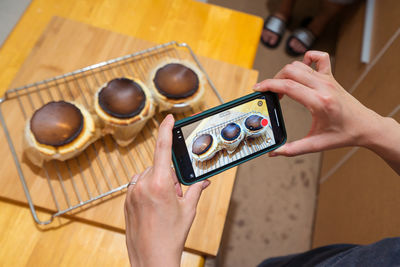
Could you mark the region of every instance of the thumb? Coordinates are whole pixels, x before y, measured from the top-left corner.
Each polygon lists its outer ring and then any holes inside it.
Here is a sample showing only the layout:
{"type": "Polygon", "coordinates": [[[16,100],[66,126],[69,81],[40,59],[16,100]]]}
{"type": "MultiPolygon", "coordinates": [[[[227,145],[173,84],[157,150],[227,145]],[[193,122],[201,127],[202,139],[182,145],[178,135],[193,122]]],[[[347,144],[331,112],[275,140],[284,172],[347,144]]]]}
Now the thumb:
{"type": "Polygon", "coordinates": [[[191,207],[196,207],[201,195],[202,191],[209,186],[210,182],[209,180],[204,180],[204,181],[193,184],[188,188],[184,196],[185,199],[191,207]]]}
{"type": "Polygon", "coordinates": [[[287,156],[293,156],[314,152],[319,151],[318,147],[316,146],[318,145],[315,141],[313,137],[306,137],[304,138],[293,142],[287,143],[275,150],[270,152],[269,155],[271,157],[280,156],[278,155],[287,156]]]}

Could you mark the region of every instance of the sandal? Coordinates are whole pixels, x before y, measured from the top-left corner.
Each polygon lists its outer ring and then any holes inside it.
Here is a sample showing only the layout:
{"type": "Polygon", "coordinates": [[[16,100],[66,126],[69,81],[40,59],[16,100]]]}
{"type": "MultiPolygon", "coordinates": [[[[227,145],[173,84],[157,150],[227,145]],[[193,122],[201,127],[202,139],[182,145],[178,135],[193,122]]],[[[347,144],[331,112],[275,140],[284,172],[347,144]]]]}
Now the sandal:
{"type": "Polygon", "coordinates": [[[266,18],[264,24],[263,29],[270,31],[278,36],[278,38],[277,42],[273,45],[271,45],[263,40],[262,35],[261,38],[261,42],[266,46],[270,48],[276,48],[279,44],[285,31],[286,27],[286,23],[280,18],[271,15],[266,18]]]}
{"type": "Polygon", "coordinates": [[[316,37],[311,31],[306,28],[300,28],[295,30],[294,30],[290,36],[288,38],[286,44],[286,52],[291,56],[295,57],[299,56],[303,54],[293,50],[289,45],[290,41],[294,38],[298,40],[306,49],[306,51],[310,49],[313,45],[316,39],[316,37]]]}
{"type": "Polygon", "coordinates": [[[286,52],[291,56],[296,57],[301,55],[304,53],[299,53],[293,50],[289,45],[290,41],[294,38],[298,40],[299,42],[303,44],[306,49],[306,51],[310,49],[313,45],[316,39],[316,35],[307,28],[313,19],[312,17],[306,17],[301,21],[300,28],[299,28],[292,32],[292,33],[288,38],[286,44],[286,52]]]}

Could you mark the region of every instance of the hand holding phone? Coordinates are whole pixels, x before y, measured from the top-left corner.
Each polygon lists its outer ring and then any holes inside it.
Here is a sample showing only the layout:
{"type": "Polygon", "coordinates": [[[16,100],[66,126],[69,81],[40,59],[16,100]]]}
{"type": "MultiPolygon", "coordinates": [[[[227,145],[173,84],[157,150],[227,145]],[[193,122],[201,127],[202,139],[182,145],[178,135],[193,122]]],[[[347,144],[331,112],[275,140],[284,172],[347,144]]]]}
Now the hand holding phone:
{"type": "Polygon", "coordinates": [[[393,144],[398,144],[399,137],[398,130],[398,123],[393,119],[381,116],[361,103],[343,88],[332,75],[330,59],[328,53],[317,51],[307,51],[302,62],[296,61],[286,66],[272,79],[268,79],[255,85],[254,89],[258,91],[270,91],[282,95],[284,94],[304,105],[310,112],[312,116],[312,125],[310,131],[304,138],[286,144],[270,154],[272,156],[282,155],[287,156],[293,156],[347,146],[361,146],[372,150],[385,160],[396,172],[400,174],[400,166],[399,162],[400,146],[393,144]],[[316,70],[312,69],[311,64],[315,64],[316,70]]]}
{"type": "Polygon", "coordinates": [[[132,265],[137,264],[145,266],[179,266],[183,247],[196,213],[196,208],[202,191],[210,184],[209,180],[194,184],[188,188],[184,195],[171,166],[171,158],[172,130],[174,122],[172,115],[168,115],[160,125],[156,148],[154,154],[154,165],[148,168],[140,174],[136,174],[132,179],[136,184],[129,186],[127,190],[127,194],[125,204],[126,242],[130,261],[132,265]]]}
{"type": "Polygon", "coordinates": [[[272,79],[265,80],[255,85],[255,90],[260,91],[271,91],[280,94],[285,94],[294,100],[304,105],[310,112],[312,116],[312,126],[308,134],[304,138],[286,144],[273,152],[272,156],[277,155],[292,156],[346,146],[353,145],[362,145],[365,140],[364,136],[371,129],[371,125],[376,125],[380,118],[377,114],[364,106],[341,86],[334,78],[331,71],[331,65],[328,53],[317,51],[308,51],[304,57],[303,62],[296,61],[287,65],[272,79]],[[315,63],[316,69],[312,70],[311,63],[315,63]]]}
{"type": "Polygon", "coordinates": [[[281,146],[286,140],[286,133],[278,98],[275,93],[267,92],[265,93],[254,93],[176,122],[173,131],[173,138],[172,157],[177,176],[181,183],[188,185],[207,178],[281,146]]]}

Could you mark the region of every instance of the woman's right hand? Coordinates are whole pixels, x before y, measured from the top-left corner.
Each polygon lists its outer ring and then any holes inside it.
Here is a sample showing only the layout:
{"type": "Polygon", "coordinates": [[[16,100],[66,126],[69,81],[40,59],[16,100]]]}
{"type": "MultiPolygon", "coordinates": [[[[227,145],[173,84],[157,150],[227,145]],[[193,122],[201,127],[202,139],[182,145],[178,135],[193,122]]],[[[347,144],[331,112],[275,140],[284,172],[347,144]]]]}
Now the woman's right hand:
{"type": "Polygon", "coordinates": [[[286,95],[302,104],[311,112],[312,118],[312,126],[307,136],[299,140],[288,143],[270,153],[270,156],[282,155],[287,156],[292,156],[346,146],[366,146],[370,143],[371,133],[372,125],[376,124],[384,118],[362,105],[359,101],[342,88],[332,75],[329,56],[326,52],[312,51],[308,51],[304,57],[303,62],[296,61],[287,65],[272,79],[265,80],[255,85],[254,89],[258,91],[271,91],[282,95],[286,95]],[[312,63],[315,63],[316,69],[311,68],[312,63]]]}

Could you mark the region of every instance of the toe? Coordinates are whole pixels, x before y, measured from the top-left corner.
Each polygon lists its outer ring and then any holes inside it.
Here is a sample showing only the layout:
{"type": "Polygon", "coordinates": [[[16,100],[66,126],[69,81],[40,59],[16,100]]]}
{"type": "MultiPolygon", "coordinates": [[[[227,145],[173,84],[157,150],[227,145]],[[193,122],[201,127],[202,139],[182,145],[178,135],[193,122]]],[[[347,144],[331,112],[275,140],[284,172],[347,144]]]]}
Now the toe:
{"type": "Polygon", "coordinates": [[[305,53],[307,50],[307,48],[301,43],[299,43],[299,50],[301,53],[305,53]]]}
{"type": "Polygon", "coordinates": [[[262,33],[262,40],[272,46],[276,44],[278,40],[279,36],[275,33],[268,30],[264,29],[262,33]]]}
{"type": "Polygon", "coordinates": [[[267,30],[263,30],[262,34],[262,38],[264,42],[268,42],[270,38],[270,34],[271,32],[267,30]]]}
{"type": "Polygon", "coordinates": [[[296,52],[301,52],[299,51],[301,46],[300,45],[299,41],[298,40],[294,40],[294,47],[296,52]]]}
{"type": "Polygon", "coordinates": [[[291,49],[295,51],[296,51],[296,40],[297,39],[293,38],[289,41],[289,44],[288,44],[291,49]]]}
{"type": "Polygon", "coordinates": [[[304,53],[306,50],[306,48],[300,41],[296,40],[297,42],[296,47],[296,51],[299,53],[304,53]]]}
{"type": "Polygon", "coordinates": [[[289,45],[292,49],[294,51],[297,53],[302,53],[306,52],[306,48],[301,42],[294,38],[289,42],[289,45]]]}
{"type": "Polygon", "coordinates": [[[269,44],[271,45],[275,45],[276,44],[278,40],[278,36],[275,34],[274,34],[270,37],[269,44]]]}

